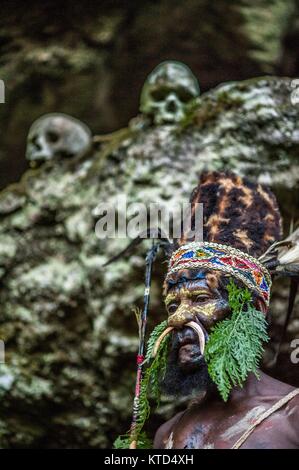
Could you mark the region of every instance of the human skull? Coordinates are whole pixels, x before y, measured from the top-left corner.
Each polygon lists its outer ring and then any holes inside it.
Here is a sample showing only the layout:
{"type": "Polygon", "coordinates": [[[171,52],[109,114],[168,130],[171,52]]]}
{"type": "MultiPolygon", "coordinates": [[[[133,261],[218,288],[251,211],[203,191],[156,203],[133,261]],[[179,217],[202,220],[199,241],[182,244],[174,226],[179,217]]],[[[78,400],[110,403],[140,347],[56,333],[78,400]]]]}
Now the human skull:
{"type": "Polygon", "coordinates": [[[200,92],[199,85],[197,80],[189,68],[180,62],[172,61],[167,61],[158,65],[150,74],[145,82],[141,93],[140,106],[140,111],[151,118],[156,125],[179,122],[185,117],[188,106],[193,99],[199,96],[200,92]]]}
{"type": "Polygon", "coordinates": [[[40,162],[50,160],[54,158],[65,157],[72,157],[87,150],[91,146],[92,137],[90,129],[84,124],[78,120],[65,114],[59,113],[51,113],[40,117],[34,122],[30,128],[27,139],[26,158],[32,162],[40,162]]]}

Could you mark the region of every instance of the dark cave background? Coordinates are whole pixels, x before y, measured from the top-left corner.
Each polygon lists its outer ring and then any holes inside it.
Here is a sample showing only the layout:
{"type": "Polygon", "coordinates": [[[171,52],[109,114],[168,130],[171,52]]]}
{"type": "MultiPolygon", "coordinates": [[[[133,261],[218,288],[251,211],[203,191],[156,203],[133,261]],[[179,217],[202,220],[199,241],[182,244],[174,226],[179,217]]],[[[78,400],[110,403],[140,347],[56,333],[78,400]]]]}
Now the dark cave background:
{"type": "Polygon", "coordinates": [[[179,0],[107,1],[31,1],[27,2],[2,0],[1,4],[0,33],[0,78],[6,82],[6,104],[0,106],[0,127],[1,131],[0,154],[0,188],[18,180],[27,166],[24,156],[26,137],[31,123],[39,116],[48,112],[65,112],[85,121],[96,134],[110,132],[127,125],[129,119],[138,113],[139,97],[142,86],[149,72],[161,61],[171,59],[182,61],[190,67],[198,78],[203,92],[225,81],[240,80],[265,74],[295,77],[299,74],[299,37],[298,2],[294,0],[247,1],[241,0],[211,2],[207,0],[179,0]]]}

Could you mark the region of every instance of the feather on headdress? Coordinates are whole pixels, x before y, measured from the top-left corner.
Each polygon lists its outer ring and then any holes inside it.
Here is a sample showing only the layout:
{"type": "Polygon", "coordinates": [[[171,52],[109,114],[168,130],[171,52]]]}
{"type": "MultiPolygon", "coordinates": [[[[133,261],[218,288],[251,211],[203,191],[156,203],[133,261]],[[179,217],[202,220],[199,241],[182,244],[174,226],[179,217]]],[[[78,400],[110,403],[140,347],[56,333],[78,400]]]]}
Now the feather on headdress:
{"type": "Polygon", "coordinates": [[[270,271],[273,274],[278,274],[290,276],[294,276],[299,275],[299,227],[294,232],[285,239],[276,243],[272,244],[269,248],[259,259],[270,271]]]}

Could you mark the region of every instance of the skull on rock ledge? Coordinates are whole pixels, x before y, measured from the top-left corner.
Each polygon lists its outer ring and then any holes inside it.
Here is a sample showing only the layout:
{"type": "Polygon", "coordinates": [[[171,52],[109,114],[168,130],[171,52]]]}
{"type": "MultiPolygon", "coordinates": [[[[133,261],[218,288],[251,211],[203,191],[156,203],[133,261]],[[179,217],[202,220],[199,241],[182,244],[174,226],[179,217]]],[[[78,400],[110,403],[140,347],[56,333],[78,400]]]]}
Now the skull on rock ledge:
{"type": "Polygon", "coordinates": [[[140,111],[151,118],[155,124],[159,125],[164,124],[171,124],[179,122],[185,117],[190,102],[199,96],[200,90],[199,85],[197,80],[189,68],[180,62],[172,61],[167,61],[158,65],[151,73],[148,77],[142,89],[140,103],[140,111]]]}
{"type": "Polygon", "coordinates": [[[84,152],[90,148],[92,141],[92,135],[90,129],[84,124],[78,120],[72,117],[62,113],[51,113],[40,117],[33,123],[29,131],[27,139],[26,158],[32,163],[39,163],[61,157],[71,157],[84,152]]]}

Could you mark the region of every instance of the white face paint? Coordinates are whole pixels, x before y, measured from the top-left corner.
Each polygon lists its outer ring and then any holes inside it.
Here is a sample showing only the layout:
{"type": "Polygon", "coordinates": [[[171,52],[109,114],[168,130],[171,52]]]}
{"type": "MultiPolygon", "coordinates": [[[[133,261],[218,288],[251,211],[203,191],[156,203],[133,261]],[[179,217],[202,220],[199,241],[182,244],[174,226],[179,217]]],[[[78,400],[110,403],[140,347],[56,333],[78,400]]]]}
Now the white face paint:
{"type": "Polygon", "coordinates": [[[203,448],[204,449],[214,449],[214,444],[212,443],[208,443],[204,445],[203,448]]]}
{"type": "Polygon", "coordinates": [[[72,157],[87,150],[91,146],[92,138],[91,132],[87,126],[78,120],[70,116],[58,113],[44,115],[35,121],[30,128],[27,140],[26,157],[29,161],[43,161],[50,160],[61,157],[72,157]]]}
{"type": "Polygon", "coordinates": [[[225,432],[221,434],[221,438],[225,439],[223,440],[228,440],[246,431],[251,424],[252,424],[252,420],[254,420],[258,416],[265,411],[266,408],[263,406],[258,406],[248,411],[244,417],[236,423],[229,427],[225,432]]]}
{"type": "Polygon", "coordinates": [[[165,444],[164,448],[167,449],[172,449],[173,447],[174,441],[173,436],[173,432],[171,432],[165,444]]]}

